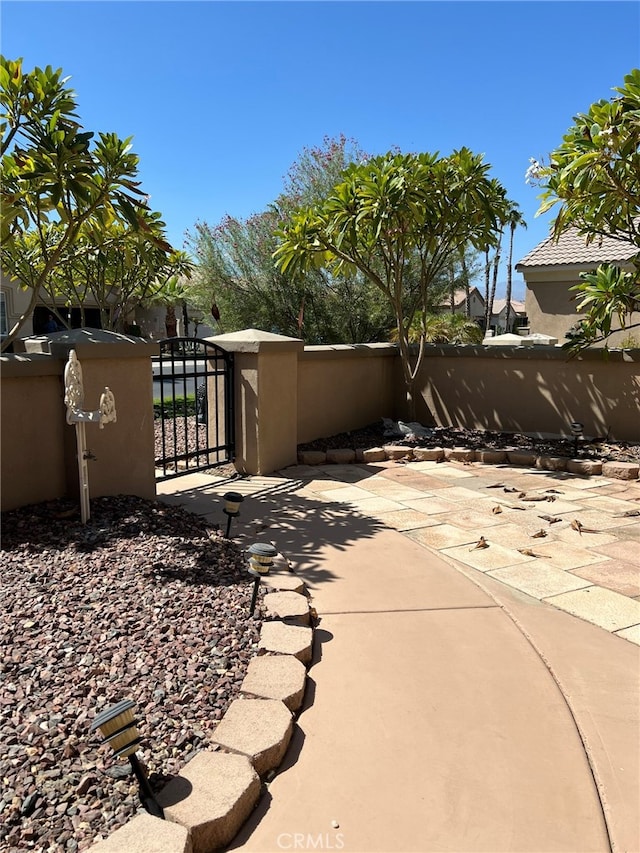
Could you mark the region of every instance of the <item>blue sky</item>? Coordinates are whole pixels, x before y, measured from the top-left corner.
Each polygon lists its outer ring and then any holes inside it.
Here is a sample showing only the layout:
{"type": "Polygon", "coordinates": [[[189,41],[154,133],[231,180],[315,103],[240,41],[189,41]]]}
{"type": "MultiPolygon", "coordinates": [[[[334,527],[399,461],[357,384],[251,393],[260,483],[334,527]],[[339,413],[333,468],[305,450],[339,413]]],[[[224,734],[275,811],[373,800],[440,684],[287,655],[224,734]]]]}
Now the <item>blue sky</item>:
{"type": "Polygon", "coordinates": [[[23,57],[26,69],[49,64],[64,69],[77,93],[81,118],[86,129],[134,137],[133,148],[141,159],[140,176],[153,208],[162,212],[172,244],[181,249],[185,233],[197,220],[215,224],[227,213],[242,218],[264,209],[281,191],[284,176],[304,147],[321,144],[324,137],[345,134],[373,155],[397,146],[403,151],[440,151],[443,155],[462,145],[483,153],[511,198],[519,203],[529,227],[517,233],[514,254],[517,261],[546,236],[551,216],[536,219],[537,190],[524,183],[529,157],[542,158],[559,144],[575,113],[586,111],[594,100],[609,98],[631,68],[640,65],[640,5],[634,2],[358,2],[262,2],[79,0],[74,2],[2,0],[1,48],[9,58],[23,57]]]}

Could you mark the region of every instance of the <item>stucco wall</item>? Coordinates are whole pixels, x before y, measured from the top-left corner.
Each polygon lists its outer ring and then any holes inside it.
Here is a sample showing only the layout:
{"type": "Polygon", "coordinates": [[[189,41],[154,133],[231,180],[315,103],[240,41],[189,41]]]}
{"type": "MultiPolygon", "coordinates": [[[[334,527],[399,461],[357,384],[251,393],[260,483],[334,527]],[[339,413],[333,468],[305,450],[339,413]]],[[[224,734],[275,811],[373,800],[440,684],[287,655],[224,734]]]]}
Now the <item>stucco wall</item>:
{"type": "MultiPolygon", "coordinates": [[[[558,338],[560,342],[564,341],[567,332],[584,317],[584,313],[578,313],[576,307],[580,300],[575,300],[576,293],[569,289],[580,282],[580,267],[573,269],[569,268],[528,271],[524,271],[527,287],[525,301],[527,315],[531,333],[541,333],[558,338]]],[[[640,329],[634,329],[629,332],[622,331],[616,332],[608,338],[607,345],[612,348],[619,347],[622,341],[631,334],[640,345],[640,329]]],[[[640,314],[631,314],[627,324],[640,323],[640,314]]],[[[615,330],[621,328],[615,319],[612,326],[615,330]]],[[[603,342],[595,346],[604,346],[603,342]]]]}
{"type": "Polygon", "coordinates": [[[45,356],[23,356],[17,370],[13,371],[6,361],[20,357],[2,358],[0,429],[2,441],[0,459],[1,501],[3,510],[38,502],[50,500],[65,494],[66,478],[63,448],[64,440],[64,416],[62,375],[62,363],[45,356]]]}
{"type": "MultiPolygon", "coordinates": [[[[1,425],[2,435],[1,474],[2,481],[1,510],[65,496],[77,498],[79,491],[75,427],[67,424],[63,379],[68,343],[50,344],[56,352],[6,355],[1,358],[1,425]]],[[[108,424],[101,430],[97,424],[86,424],[87,447],[96,458],[89,461],[90,496],[128,494],[148,498],[155,498],[155,483],[151,356],[158,347],[143,344],[94,342],[76,344],[76,350],[82,367],[85,393],[84,410],[98,409],[100,395],[106,384],[114,392],[118,422],[108,424]]],[[[83,329],[69,335],[82,335],[83,329]]]]}
{"type": "Polygon", "coordinates": [[[612,437],[622,440],[640,440],[640,351],[612,352],[606,360],[600,351],[590,351],[569,361],[565,352],[555,347],[429,347],[419,377],[418,419],[428,423],[427,405],[433,414],[437,424],[507,431],[559,434],[567,434],[569,421],[582,421],[587,435],[604,435],[610,427],[612,437]]]}
{"type": "Polygon", "coordinates": [[[399,374],[396,347],[388,344],[353,345],[305,347],[298,360],[298,444],[365,426],[383,417],[393,417],[396,410],[396,394],[399,374]]]}

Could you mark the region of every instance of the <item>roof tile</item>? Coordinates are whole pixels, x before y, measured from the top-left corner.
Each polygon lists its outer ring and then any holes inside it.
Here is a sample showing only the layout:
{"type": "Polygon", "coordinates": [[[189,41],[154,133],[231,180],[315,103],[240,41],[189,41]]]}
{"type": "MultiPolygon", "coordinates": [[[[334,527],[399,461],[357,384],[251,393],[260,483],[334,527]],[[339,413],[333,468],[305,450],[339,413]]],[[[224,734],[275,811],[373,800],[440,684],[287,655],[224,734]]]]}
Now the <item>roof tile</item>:
{"type": "Polygon", "coordinates": [[[631,243],[610,237],[597,238],[591,243],[587,245],[585,236],[579,234],[576,228],[565,231],[557,240],[552,235],[539,244],[516,265],[516,269],[567,264],[571,265],[592,264],[608,262],[623,262],[628,260],[638,253],[638,247],[631,243]]]}

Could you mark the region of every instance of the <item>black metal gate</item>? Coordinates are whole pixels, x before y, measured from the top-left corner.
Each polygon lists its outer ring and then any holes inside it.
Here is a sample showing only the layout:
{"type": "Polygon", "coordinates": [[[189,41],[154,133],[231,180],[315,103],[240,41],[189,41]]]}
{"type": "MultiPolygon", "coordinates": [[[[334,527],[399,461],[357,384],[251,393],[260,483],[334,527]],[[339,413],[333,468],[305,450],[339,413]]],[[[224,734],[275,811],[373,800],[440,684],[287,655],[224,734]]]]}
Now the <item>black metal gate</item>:
{"type": "Polygon", "coordinates": [[[233,355],[203,339],[174,337],[160,341],[161,355],[153,360],[155,450],[155,463],[159,479],[165,479],[231,462],[234,457],[233,355]]]}

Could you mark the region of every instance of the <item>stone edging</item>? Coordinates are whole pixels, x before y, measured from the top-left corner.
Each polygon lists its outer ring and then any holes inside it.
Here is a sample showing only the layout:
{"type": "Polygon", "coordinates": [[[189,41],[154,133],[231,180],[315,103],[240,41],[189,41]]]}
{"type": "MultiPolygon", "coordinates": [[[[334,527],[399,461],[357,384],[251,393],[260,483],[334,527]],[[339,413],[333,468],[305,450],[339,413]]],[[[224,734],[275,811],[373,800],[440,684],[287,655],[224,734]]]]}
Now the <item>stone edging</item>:
{"type": "Polygon", "coordinates": [[[508,463],[512,465],[534,468],[542,470],[567,472],[583,476],[603,475],[613,479],[628,480],[640,479],[640,467],[638,463],[592,460],[545,455],[519,450],[472,449],[463,447],[445,448],[417,448],[407,445],[388,445],[367,450],[339,449],[325,451],[299,451],[298,456],[298,464],[305,465],[370,463],[394,460],[399,461],[457,461],[465,463],[478,462],[492,465],[508,463]]]}
{"type": "Polygon", "coordinates": [[[89,849],[95,853],[145,852],[152,849],[157,853],[209,853],[230,843],[253,810],[261,795],[263,782],[269,780],[283,759],[293,732],[294,716],[303,703],[308,665],[312,657],[313,631],[309,601],[304,583],[292,573],[283,571],[264,577],[264,583],[271,591],[263,597],[266,616],[262,626],[257,655],[251,660],[241,688],[242,697],[233,701],[211,736],[212,750],[200,751],[156,797],[166,814],[164,821],[145,813],[139,814],[105,840],[97,842],[89,849]]]}

